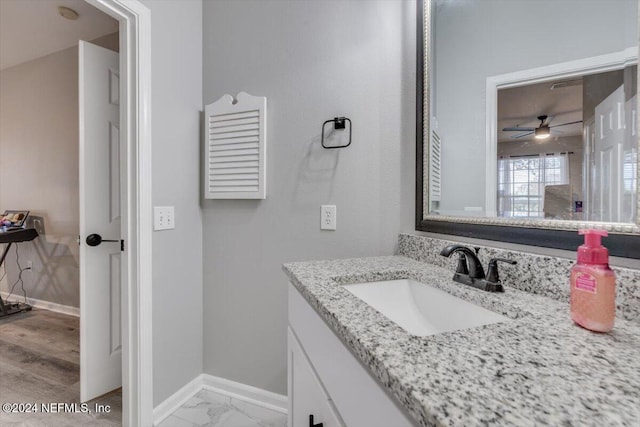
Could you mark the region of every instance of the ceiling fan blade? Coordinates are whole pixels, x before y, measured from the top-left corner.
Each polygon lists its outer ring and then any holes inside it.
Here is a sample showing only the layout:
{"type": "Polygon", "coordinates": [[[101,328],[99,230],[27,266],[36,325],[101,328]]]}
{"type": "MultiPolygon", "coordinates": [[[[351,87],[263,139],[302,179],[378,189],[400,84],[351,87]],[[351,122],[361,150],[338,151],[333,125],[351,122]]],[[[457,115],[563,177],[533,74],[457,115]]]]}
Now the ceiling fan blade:
{"type": "Polygon", "coordinates": [[[533,127],[506,127],[501,130],[503,131],[508,131],[527,132],[531,132],[535,130],[535,128],[533,127]]]}
{"type": "Polygon", "coordinates": [[[559,130],[551,129],[550,127],[550,133],[553,135],[560,135],[564,134],[564,132],[559,130]]]}
{"type": "Polygon", "coordinates": [[[543,125],[547,125],[547,127],[550,123],[555,117],[556,116],[547,116],[547,117],[544,122],[543,125]]]}
{"type": "Polygon", "coordinates": [[[534,131],[529,131],[524,133],[512,136],[511,138],[521,138],[530,135],[534,134],[534,131]]]}
{"type": "Polygon", "coordinates": [[[557,125],[552,126],[549,128],[554,128],[562,126],[570,125],[584,122],[581,120],[578,121],[570,122],[557,125]]]}

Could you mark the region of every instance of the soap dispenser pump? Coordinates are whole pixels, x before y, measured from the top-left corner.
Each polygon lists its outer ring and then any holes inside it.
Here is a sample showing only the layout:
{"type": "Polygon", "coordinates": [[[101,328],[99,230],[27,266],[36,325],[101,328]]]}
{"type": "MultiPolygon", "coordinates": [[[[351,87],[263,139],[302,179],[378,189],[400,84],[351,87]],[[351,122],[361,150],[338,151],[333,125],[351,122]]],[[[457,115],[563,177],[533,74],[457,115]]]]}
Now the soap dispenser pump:
{"type": "Polygon", "coordinates": [[[608,250],[601,243],[601,237],[609,235],[605,230],[588,230],[579,230],[579,234],[584,235],[584,244],[578,248],[577,263],[571,268],[570,285],[570,304],[571,316],[574,322],[587,329],[598,332],[610,332],[614,326],[615,310],[615,274],[608,266],[608,250]]]}

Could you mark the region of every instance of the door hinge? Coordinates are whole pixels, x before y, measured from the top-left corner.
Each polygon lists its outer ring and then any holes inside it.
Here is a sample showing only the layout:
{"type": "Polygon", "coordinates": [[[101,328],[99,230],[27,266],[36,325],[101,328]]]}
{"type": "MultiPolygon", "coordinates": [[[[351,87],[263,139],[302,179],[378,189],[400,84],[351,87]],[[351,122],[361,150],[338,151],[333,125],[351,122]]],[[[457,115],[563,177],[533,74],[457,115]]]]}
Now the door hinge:
{"type": "Polygon", "coordinates": [[[122,239],[120,240],[121,246],[121,251],[124,252],[125,248],[125,243],[124,239],[122,239]]]}

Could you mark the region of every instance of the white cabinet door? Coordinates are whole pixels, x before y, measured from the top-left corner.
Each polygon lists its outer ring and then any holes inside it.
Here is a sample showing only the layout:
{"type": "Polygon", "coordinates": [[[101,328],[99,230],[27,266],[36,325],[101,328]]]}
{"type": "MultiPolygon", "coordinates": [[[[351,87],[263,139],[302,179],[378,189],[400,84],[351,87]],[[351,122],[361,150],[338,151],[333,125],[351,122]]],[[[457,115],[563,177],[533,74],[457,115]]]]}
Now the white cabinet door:
{"type": "Polygon", "coordinates": [[[293,427],[306,427],[314,425],[325,427],[339,427],[343,426],[324,389],[291,329],[288,332],[289,354],[289,425],[293,427]],[[309,418],[313,415],[313,424],[309,418]]]}
{"type": "MultiPolygon", "coordinates": [[[[291,283],[289,289],[289,324],[290,336],[295,337],[296,342],[315,376],[319,381],[341,423],[349,427],[411,427],[417,425],[400,404],[393,400],[377,381],[372,377],[370,372],[351,352],[327,325],[291,283]]],[[[292,386],[291,376],[289,382],[289,397],[295,402],[297,390],[292,386]]],[[[303,424],[289,422],[294,427],[308,427],[308,421],[303,424]]]]}

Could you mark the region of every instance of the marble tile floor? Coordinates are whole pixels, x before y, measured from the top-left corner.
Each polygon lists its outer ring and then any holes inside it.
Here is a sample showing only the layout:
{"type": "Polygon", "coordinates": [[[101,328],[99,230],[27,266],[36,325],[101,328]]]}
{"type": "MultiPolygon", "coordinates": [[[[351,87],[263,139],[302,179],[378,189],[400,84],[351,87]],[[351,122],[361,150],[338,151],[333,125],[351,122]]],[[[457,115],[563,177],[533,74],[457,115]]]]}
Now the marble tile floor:
{"type": "Polygon", "coordinates": [[[287,415],[282,413],[219,394],[209,390],[201,390],[156,427],[287,427],[287,415]]]}

